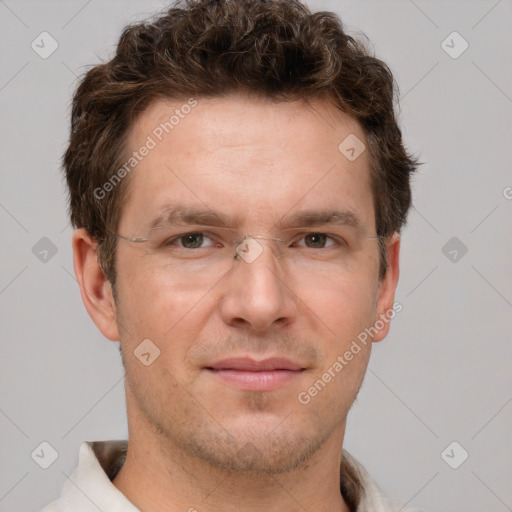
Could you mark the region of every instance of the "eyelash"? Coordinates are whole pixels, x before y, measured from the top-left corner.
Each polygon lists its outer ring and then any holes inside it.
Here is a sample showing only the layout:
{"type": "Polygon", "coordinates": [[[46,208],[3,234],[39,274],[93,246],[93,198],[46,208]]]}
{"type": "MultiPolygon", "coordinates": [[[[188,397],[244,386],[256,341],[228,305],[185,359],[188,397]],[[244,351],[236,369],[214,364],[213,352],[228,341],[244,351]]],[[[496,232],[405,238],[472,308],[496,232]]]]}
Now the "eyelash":
{"type": "MultiPolygon", "coordinates": [[[[309,232],[301,235],[297,240],[301,240],[305,237],[309,235],[324,235],[336,244],[340,246],[345,247],[349,244],[342,238],[336,235],[320,232],[309,232]]],[[[162,245],[164,247],[170,246],[176,242],[189,236],[194,235],[202,235],[207,238],[213,241],[213,237],[203,232],[190,232],[180,235],[176,236],[171,239],[165,241],[162,245]]],[[[204,248],[206,247],[201,247],[192,249],[180,246],[179,247],[180,249],[191,250],[204,248]]],[[[326,249],[332,246],[322,247],[319,249],[326,249]]]]}

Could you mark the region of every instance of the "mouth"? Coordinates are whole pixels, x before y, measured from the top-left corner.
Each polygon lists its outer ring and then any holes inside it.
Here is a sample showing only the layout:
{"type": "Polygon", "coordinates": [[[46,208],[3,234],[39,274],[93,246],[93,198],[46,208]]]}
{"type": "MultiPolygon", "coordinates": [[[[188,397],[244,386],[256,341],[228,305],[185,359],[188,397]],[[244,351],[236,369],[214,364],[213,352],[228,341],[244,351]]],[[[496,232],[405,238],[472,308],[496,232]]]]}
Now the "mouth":
{"type": "Polygon", "coordinates": [[[249,358],[233,358],[220,361],[204,368],[208,372],[225,383],[248,391],[270,391],[281,387],[299,377],[302,373],[306,371],[306,368],[295,362],[285,358],[271,358],[259,361],[249,358]]]}

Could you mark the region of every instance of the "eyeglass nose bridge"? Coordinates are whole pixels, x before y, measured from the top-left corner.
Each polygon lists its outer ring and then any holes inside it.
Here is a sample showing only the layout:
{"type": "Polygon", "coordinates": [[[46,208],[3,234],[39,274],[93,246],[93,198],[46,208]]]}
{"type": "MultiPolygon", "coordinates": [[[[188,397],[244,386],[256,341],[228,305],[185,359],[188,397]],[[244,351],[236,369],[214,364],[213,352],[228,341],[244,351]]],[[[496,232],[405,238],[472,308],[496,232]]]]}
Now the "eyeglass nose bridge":
{"type": "MultiPolygon", "coordinates": [[[[243,259],[247,263],[251,263],[257,259],[260,256],[264,249],[256,240],[254,242],[250,242],[251,239],[265,239],[273,241],[284,242],[281,238],[269,237],[265,235],[255,235],[247,234],[241,242],[234,240],[237,245],[233,256],[234,260],[243,259]]],[[[274,251],[274,255],[276,259],[280,258],[279,251],[274,251]]]]}

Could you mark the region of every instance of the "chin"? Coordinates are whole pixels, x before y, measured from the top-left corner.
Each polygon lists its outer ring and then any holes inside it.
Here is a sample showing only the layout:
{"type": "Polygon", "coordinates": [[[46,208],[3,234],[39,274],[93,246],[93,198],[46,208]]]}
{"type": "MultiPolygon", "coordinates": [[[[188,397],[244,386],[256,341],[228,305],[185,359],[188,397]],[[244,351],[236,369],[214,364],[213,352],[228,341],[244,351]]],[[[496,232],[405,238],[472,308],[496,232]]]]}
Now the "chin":
{"type": "Polygon", "coordinates": [[[286,410],[279,416],[267,413],[245,414],[231,422],[226,418],[221,425],[214,424],[205,429],[205,424],[200,432],[189,430],[180,443],[184,450],[219,470],[231,473],[244,474],[279,474],[296,470],[305,464],[315,452],[319,450],[332,433],[332,429],[327,429],[324,423],[322,427],[302,424],[286,410]]]}

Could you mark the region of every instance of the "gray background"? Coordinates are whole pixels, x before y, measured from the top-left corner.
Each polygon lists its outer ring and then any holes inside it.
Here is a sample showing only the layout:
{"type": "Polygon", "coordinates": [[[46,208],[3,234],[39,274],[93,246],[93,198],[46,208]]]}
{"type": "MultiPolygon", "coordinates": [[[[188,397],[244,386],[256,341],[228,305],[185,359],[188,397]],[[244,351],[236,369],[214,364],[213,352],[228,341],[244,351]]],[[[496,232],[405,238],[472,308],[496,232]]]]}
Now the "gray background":
{"type": "MultiPolygon", "coordinates": [[[[377,56],[388,62],[401,88],[400,117],[407,146],[425,162],[414,180],[414,207],[402,239],[401,274],[396,298],[403,304],[387,339],[374,347],[369,371],[358,399],[350,414],[345,447],[364,464],[383,490],[396,499],[434,511],[512,511],[512,422],[511,321],[512,299],[510,222],[512,209],[511,141],[512,127],[512,3],[508,1],[308,1],[313,10],[331,9],[339,14],[350,32],[360,30],[369,37],[377,56]],[[455,30],[469,43],[469,48],[455,60],[446,53],[440,43],[455,30]],[[459,461],[464,448],[470,456],[458,469],[451,469],[440,454],[454,440],[462,446],[448,451],[452,465],[459,461]],[[458,237],[453,246],[442,249],[452,237],[458,237]]],[[[66,194],[58,162],[67,142],[69,103],[77,76],[111,52],[124,24],[145,17],[166,4],[154,1],[28,1],[0,0],[0,99],[1,233],[0,304],[1,310],[0,511],[33,511],[57,497],[65,480],[77,464],[79,442],[127,437],[122,369],[117,345],[102,338],[83,308],[72,268],[71,233],[66,214],[66,194]],[[30,456],[43,440],[53,445],[60,457],[45,471],[30,456]],[[48,31],[60,46],[48,59],[42,59],[30,46],[42,31],[48,31]],[[47,242],[38,242],[46,236],[58,251],[41,262],[47,242]]],[[[447,40],[453,51],[460,49],[461,40],[447,40]]]]}

